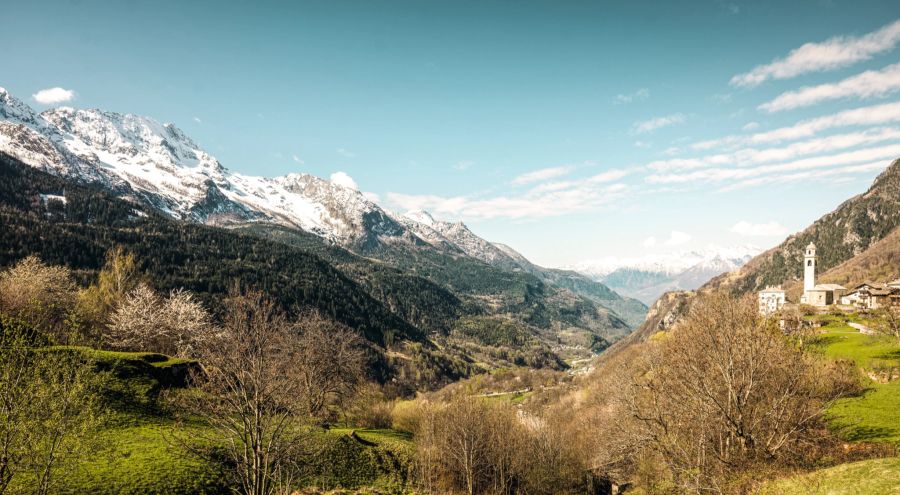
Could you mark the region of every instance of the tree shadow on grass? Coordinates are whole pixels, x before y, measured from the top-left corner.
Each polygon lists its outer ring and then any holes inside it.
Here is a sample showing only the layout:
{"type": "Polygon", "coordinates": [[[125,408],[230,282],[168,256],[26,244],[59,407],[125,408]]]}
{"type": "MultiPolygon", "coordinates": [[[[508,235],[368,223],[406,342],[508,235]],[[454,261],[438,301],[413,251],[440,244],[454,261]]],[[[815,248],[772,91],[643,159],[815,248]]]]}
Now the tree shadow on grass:
{"type": "Polygon", "coordinates": [[[841,436],[847,440],[857,442],[864,442],[883,441],[900,435],[900,430],[894,428],[877,426],[859,425],[852,422],[836,422],[832,421],[831,425],[841,436]]]}

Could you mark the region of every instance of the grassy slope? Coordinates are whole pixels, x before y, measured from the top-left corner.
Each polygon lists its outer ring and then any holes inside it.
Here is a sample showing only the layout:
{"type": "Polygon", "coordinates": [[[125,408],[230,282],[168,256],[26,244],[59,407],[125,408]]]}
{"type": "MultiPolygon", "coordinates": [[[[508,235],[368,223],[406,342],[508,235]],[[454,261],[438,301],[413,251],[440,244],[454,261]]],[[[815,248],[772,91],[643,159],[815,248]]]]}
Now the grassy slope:
{"type": "MultiPolygon", "coordinates": [[[[767,483],[759,493],[766,495],[808,495],[849,495],[854,494],[877,495],[900,494],[900,458],[883,459],[875,459],[845,464],[767,483]]],[[[843,439],[850,442],[900,443],[900,379],[885,383],[869,382],[863,395],[838,400],[826,413],[826,418],[831,428],[843,439]]],[[[900,366],[900,348],[889,338],[865,335],[846,325],[842,319],[829,316],[819,317],[828,322],[815,344],[828,358],[853,360],[863,371],[875,371],[900,366]]]]}
{"type": "MultiPolygon", "coordinates": [[[[179,368],[190,362],[158,354],[101,351],[79,347],[53,347],[49,352],[79,352],[95,362],[98,369],[110,371],[110,378],[104,391],[109,421],[95,433],[96,446],[91,450],[90,458],[68,463],[60,472],[59,481],[53,492],[64,495],[89,494],[194,495],[230,493],[222,481],[222,466],[191,456],[176,440],[174,421],[157,405],[157,394],[168,384],[184,383],[177,378],[184,374],[179,368]]],[[[337,429],[315,435],[310,441],[318,448],[318,463],[312,467],[304,483],[328,488],[374,486],[388,492],[402,492],[408,479],[413,447],[407,434],[386,430],[355,430],[358,440],[349,436],[350,429],[337,429]]],[[[192,430],[207,428],[202,423],[185,425],[176,438],[190,438],[192,430]]],[[[27,484],[28,480],[20,477],[19,484],[27,484]]]]}
{"type": "Polygon", "coordinates": [[[900,492],[900,458],[876,459],[844,464],[810,473],[768,483],[760,492],[760,495],[895,495],[900,492]]]}
{"type": "MultiPolygon", "coordinates": [[[[900,390],[900,380],[886,383],[868,381],[866,391],[860,396],[846,398],[838,401],[827,411],[826,416],[831,427],[844,439],[850,441],[885,442],[900,442],[900,390]]],[[[890,368],[900,367],[900,348],[893,339],[881,336],[864,335],[841,320],[833,317],[823,317],[828,323],[814,345],[830,358],[851,360],[865,372],[875,372],[890,368]]]]}

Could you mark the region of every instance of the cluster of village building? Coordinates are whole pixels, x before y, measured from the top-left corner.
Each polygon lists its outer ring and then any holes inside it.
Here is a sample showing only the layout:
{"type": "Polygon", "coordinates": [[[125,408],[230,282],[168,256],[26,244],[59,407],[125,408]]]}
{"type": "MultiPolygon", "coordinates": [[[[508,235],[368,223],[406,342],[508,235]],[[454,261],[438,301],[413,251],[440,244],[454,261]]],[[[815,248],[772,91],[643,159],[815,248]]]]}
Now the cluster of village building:
{"type": "MultiPolygon", "coordinates": [[[[900,310],[900,279],[887,282],[863,282],[851,288],[847,288],[837,284],[815,284],[817,263],[816,246],[811,242],[804,252],[804,291],[798,303],[815,307],[842,306],[848,309],[869,310],[888,308],[900,310]]],[[[786,303],[785,291],[779,287],[768,287],[759,292],[758,299],[760,313],[767,315],[773,314],[781,310],[786,303]]]]}

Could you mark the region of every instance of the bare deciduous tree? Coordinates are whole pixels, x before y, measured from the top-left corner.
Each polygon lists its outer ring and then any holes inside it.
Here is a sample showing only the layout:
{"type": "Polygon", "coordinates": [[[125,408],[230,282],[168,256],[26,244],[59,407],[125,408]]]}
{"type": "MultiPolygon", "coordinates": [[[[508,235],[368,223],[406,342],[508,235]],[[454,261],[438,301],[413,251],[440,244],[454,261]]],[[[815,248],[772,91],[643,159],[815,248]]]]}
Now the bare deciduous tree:
{"type": "Polygon", "coordinates": [[[875,316],[876,317],[875,324],[872,326],[874,331],[880,334],[896,339],[898,345],[900,345],[900,313],[897,309],[887,308],[878,311],[875,316]]]}
{"type": "Polygon", "coordinates": [[[354,354],[352,348],[359,338],[343,330],[330,332],[324,320],[313,318],[300,324],[291,321],[260,293],[230,297],[222,328],[207,339],[197,342],[197,350],[205,371],[193,377],[199,391],[178,396],[185,415],[198,415],[213,428],[208,438],[188,442],[199,455],[216,456],[216,451],[196,450],[197,445],[216,446],[234,468],[234,484],[246,495],[266,495],[290,490],[290,482],[310,454],[310,442],[304,441],[311,432],[313,404],[325,406],[328,398],[350,387],[349,383],[333,383],[361,373],[362,358],[354,354]],[[323,371],[329,379],[323,382],[314,374],[323,371]],[[350,370],[338,372],[332,368],[346,366],[350,370]],[[343,349],[336,355],[335,348],[343,349]]]}
{"type": "Polygon", "coordinates": [[[687,492],[724,491],[723,482],[733,473],[757,462],[763,462],[796,453],[802,440],[812,435],[824,406],[843,392],[839,378],[821,362],[805,355],[787,340],[774,322],[760,317],[752,301],[714,293],[696,301],[685,321],[666,338],[651,346],[643,365],[638,368],[631,386],[623,391],[623,399],[636,426],[635,432],[663,462],[680,488],[687,492]]]}
{"type": "Polygon", "coordinates": [[[311,417],[319,419],[327,419],[329,406],[341,404],[347,397],[351,396],[364,379],[363,371],[366,364],[366,356],[363,350],[363,341],[359,334],[332,320],[325,319],[317,312],[308,312],[301,315],[293,330],[298,363],[293,372],[294,377],[299,383],[307,414],[311,417]]]}

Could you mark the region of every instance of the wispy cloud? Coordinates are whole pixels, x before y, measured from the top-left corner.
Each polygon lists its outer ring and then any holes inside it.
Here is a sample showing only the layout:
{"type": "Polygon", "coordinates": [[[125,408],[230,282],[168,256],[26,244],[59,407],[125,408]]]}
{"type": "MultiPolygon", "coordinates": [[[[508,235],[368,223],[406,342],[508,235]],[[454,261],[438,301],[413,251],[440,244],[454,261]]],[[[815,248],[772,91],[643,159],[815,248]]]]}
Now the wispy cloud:
{"type": "Polygon", "coordinates": [[[655,174],[651,174],[645,177],[645,182],[657,184],[672,184],[687,183],[696,184],[743,180],[759,177],[776,175],[812,169],[823,169],[840,166],[874,162],[880,160],[891,160],[900,155],[900,144],[893,144],[884,146],[851,151],[830,155],[817,156],[783,163],[753,167],[737,168],[709,168],[687,172],[655,174]]]}
{"type": "Polygon", "coordinates": [[[847,67],[858,62],[869,60],[875,55],[892,50],[900,39],[900,19],[887,25],[878,30],[859,37],[849,36],[837,36],[820,43],[807,43],[789,52],[786,57],[775,60],[768,64],[758,66],[746,73],[736,75],[729,80],[731,85],[741,87],[752,87],[768,80],[787,79],[808,73],[832,70],[847,67]]]}
{"type": "Polygon", "coordinates": [[[454,169],[461,171],[467,170],[474,166],[476,162],[472,160],[461,160],[454,165],[454,169]]]}
{"type": "Polygon", "coordinates": [[[297,155],[295,154],[291,157],[294,162],[302,165],[306,162],[297,155]]]}
{"type": "Polygon", "coordinates": [[[336,151],[338,154],[346,158],[354,158],[358,155],[356,153],[344,148],[338,148],[336,151]]]}
{"type": "Polygon", "coordinates": [[[645,88],[641,88],[636,91],[632,93],[624,94],[618,94],[613,101],[614,104],[619,105],[623,105],[628,104],[639,101],[643,101],[649,99],[650,95],[649,89],[645,88]]]}
{"type": "Polygon", "coordinates": [[[573,182],[560,183],[560,187],[551,189],[539,186],[520,194],[509,194],[485,198],[464,196],[412,195],[391,192],[386,195],[388,203],[402,210],[424,209],[436,214],[452,218],[481,218],[536,219],[594,210],[606,206],[613,205],[628,195],[629,187],[621,183],[608,183],[608,178],[597,175],[588,180],[573,182]]]}
{"type": "Polygon", "coordinates": [[[739,221],[731,227],[730,231],[742,236],[753,237],[778,237],[786,235],[789,230],[776,221],[764,223],[753,223],[746,221],[739,221]]]}
{"type": "Polygon", "coordinates": [[[193,119],[196,123],[201,124],[202,124],[203,120],[198,117],[194,116],[193,119]]]}
{"type": "Polygon", "coordinates": [[[890,164],[890,160],[880,160],[869,163],[839,167],[825,170],[815,170],[784,174],[776,174],[739,181],[721,188],[718,192],[727,192],[749,187],[755,187],[773,184],[785,184],[797,182],[807,182],[826,181],[832,183],[843,183],[854,180],[855,175],[882,171],[890,164]]]}
{"type": "Polygon", "coordinates": [[[742,131],[752,131],[758,129],[760,125],[758,122],[752,121],[742,126],[742,131]]]}
{"type": "Polygon", "coordinates": [[[685,244],[691,241],[692,237],[691,235],[684,232],[678,231],[671,231],[669,238],[662,243],[667,246],[675,246],[685,244]]]}
{"type": "Polygon", "coordinates": [[[658,129],[665,127],[683,123],[686,119],[684,115],[679,113],[654,118],[644,121],[636,122],[632,127],[632,133],[637,134],[642,134],[652,132],[658,129]]]}
{"type": "Polygon", "coordinates": [[[641,244],[643,245],[641,246],[648,248],[653,247],[657,244],[657,240],[655,236],[650,236],[643,240],[641,244]]]}
{"type": "Polygon", "coordinates": [[[37,102],[41,104],[48,105],[57,104],[70,101],[75,98],[76,94],[73,90],[69,90],[59,87],[54,87],[40,90],[31,96],[37,102]]]}
{"type": "Polygon", "coordinates": [[[721,138],[694,143],[691,147],[695,150],[707,150],[719,147],[747,144],[760,144],[794,140],[813,136],[821,132],[836,128],[854,126],[869,126],[900,122],[900,102],[875,105],[848,110],[833,114],[805,120],[793,125],[762,132],[747,136],[732,135],[721,138]]]}
{"type": "Polygon", "coordinates": [[[900,63],[886,66],[880,70],[869,70],[838,82],[806,87],[784,93],[772,100],[759,106],[758,109],[771,113],[814,105],[822,102],[839,99],[850,98],[864,99],[885,96],[900,90],[900,63]]]}
{"type": "Polygon", "coordinates": [[[330,181],[335,184],[344,187],[355,190],[359,190],[358,184],[356,182],[350,175],[342,171],[338,171],[330,174],[330,181]]]}
{"type": "Polygon", "coordinates": [[[900,129],[889,127],[884,128],[874,127],[862,131],[835,135],[796,142],[787,146],[772,148],[745,148],[730,152],[685,159],[681,158],[655,161],[647,164],[647,168],[656,171],[688,170],[712,166],[742,166],[755,165],[779,161],[786,161],[809,155],[827,153],[889,141],[895,141],[900,142],[900,129]]]}
{"type": "Polygon", "coordinates": [[[565,175],[571,172],[574,167],[570,165],[550,167],[537,170],[520,175],[514,178],[511,183],[514,185],[524,185],[547,180],[565,175]]]}

